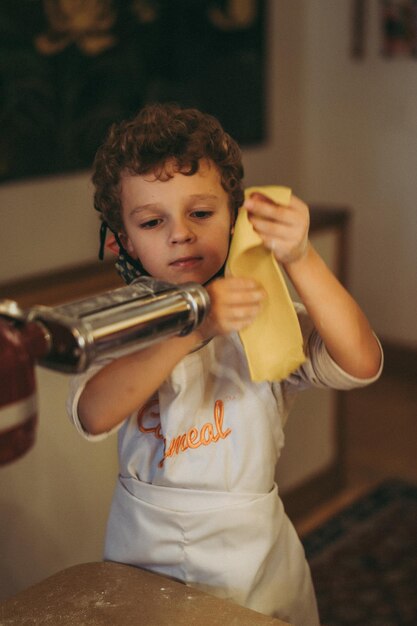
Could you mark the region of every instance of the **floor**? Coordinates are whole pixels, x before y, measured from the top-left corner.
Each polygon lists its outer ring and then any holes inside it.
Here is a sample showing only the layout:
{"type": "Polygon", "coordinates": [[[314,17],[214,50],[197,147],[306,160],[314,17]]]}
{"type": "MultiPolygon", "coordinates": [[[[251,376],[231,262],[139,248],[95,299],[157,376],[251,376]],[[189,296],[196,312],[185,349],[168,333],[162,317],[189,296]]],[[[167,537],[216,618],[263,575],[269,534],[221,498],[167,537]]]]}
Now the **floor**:
{"type": "Polygon", "coordinates": [[[346,488],[336,496],[312,512],[305,518],[297,521],[296,528],[301,535],[311,530],[373,486],[387,478],[400,478],[417,483],[417,379],[412,377],[407,379],[395,374],[384,374],[377,383],[364,389],[351,391],[346,394],[345,452],[346,488]]]}

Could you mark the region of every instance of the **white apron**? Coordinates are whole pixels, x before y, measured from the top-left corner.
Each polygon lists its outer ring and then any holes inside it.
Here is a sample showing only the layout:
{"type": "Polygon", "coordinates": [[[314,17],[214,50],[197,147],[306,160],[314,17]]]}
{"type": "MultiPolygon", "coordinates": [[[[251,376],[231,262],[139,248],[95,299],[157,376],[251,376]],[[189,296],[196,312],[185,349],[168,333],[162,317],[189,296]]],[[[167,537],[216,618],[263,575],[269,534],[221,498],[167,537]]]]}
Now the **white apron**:
{"type": "Polygon", "coordinates": [[[296,626],[318,626],[319,622],[314,592],[303,549],[293,527],[285,514],[275,486],[268,495],[212,492],[161,487],[147,484],[132,478],[121,478],[118,483],[109,518],[104,558],[133,565],[175,578],[218,597],[229,599],[254,610],[289,621],[296,626]]]}
{"type": "MultiPolygon", "coordinates": [[[[284,441],[283,426],[295,395],[310,384],[345,389],[363,386],[377,379],[359,380],[348,375],[332,361],[303,308],[297,307],[309,357],[297,373],[280,383],[255,383],[251,381],[243,349],[237,334],[215,338],[207,345],[183,359],[160,388],[156,397],[122,424],[119,431],[120,476],[115,492],[108,524],[105,549],[106,559],[138,566],[182,581],[222,598],[228,598],[251,609],[283,619],[297,626],[318,626],[319,622],[311,577],[302,546],[291,523],[285,514],[274,483],[275,469],[284,441]]],[[[103,438],[86,434],[77,416],[77,404],[86,381],[106,363],[105,359],[74,380],[68,404],[70,414],[80,433],[91,439],[103,438]]]]}

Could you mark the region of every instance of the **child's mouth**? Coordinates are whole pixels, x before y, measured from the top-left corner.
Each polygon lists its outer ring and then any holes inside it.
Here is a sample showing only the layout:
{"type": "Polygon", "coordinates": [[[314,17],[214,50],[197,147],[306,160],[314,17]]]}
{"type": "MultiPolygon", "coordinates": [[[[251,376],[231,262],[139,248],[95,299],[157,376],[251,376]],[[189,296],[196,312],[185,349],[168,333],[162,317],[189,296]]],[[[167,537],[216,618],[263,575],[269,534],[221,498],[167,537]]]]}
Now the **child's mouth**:
{"type": "Polygon", "coordinates": [[[187,269],[193,268],[197,265],[202,261],[202,257],[194,257],[188,256],[190,257],[184,257],[177,259],[169,264],[174,268],[187,269]]]}

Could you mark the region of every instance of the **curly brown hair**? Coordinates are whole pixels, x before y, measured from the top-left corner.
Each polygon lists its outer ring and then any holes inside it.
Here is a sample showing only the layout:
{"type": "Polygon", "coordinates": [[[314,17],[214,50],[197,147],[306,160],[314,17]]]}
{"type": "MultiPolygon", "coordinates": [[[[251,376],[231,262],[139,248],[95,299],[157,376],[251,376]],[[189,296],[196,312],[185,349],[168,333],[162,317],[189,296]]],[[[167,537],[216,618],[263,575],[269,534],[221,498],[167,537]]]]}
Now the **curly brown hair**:
{"type": "Polygon", "coordinates": [[[174,103],[158,104],[145,105],[133,119],[112,125],[104,142],[98,150],[94,161],[92,181],[95,187],[94,200],[94,207],[101,213],[101,217],[115,233],[123,232],[123,228],[120,194],[120,182],[123,174],[146,174],[152,172],[159,180],[167,180],[170,176],[165,166],[168,161],[173,162],[177,171],[185,175],[194,175],[198,170],[200,160],[206,158],[214,163],[220,174],[222,187],[228,193],[230,210],[236,215],[237,209],[243,204],[243,169],[241,152],[239,146],[224,130],[216,118],[193,108],[183,108],[174,103]]]}

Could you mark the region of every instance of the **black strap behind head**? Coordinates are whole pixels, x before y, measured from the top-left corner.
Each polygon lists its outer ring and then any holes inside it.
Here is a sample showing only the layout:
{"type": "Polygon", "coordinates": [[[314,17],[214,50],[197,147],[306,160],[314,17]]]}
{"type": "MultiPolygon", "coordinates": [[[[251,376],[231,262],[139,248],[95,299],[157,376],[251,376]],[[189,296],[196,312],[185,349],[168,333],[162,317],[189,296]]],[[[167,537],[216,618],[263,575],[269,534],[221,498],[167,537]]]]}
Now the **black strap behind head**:
{"type": "Polygon", "coordinates": [[[126,250],[123,245],[117,232],[113,231],[107,223],[107,222],[103,220],[100,227],[100,243],[98,256],[100,260],[104,259],[105,244],[108,230],[112,231],[119,249],[119,253],[115,265],[118,272],[124,281],[128,284],[140,276],[149,276],[149,274],[144,268],[138,259],[133,259],[126,250]]]}

